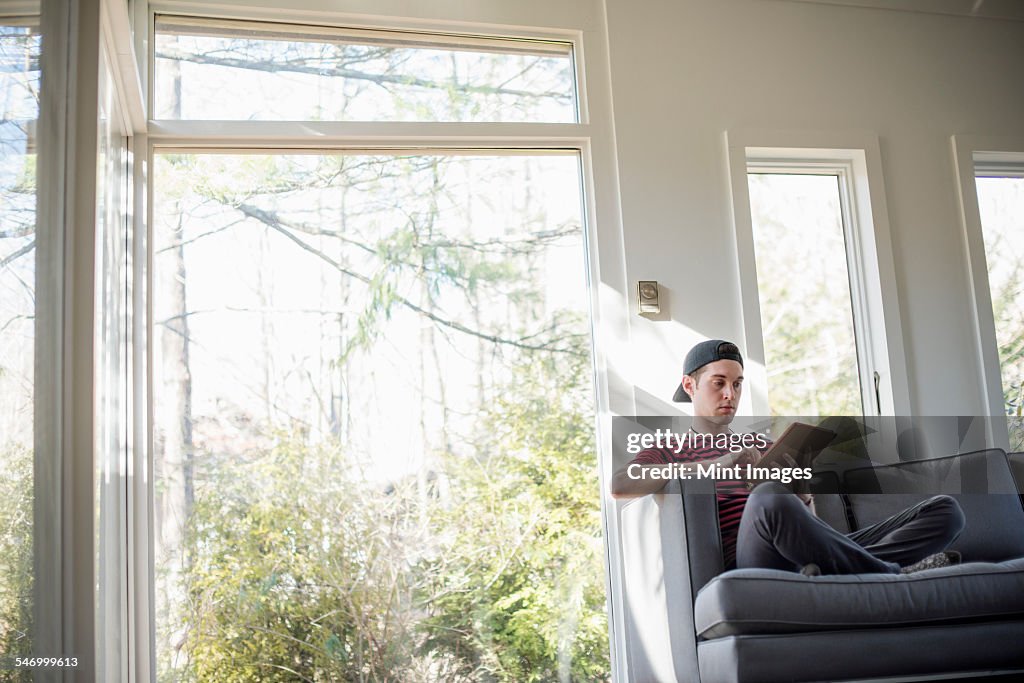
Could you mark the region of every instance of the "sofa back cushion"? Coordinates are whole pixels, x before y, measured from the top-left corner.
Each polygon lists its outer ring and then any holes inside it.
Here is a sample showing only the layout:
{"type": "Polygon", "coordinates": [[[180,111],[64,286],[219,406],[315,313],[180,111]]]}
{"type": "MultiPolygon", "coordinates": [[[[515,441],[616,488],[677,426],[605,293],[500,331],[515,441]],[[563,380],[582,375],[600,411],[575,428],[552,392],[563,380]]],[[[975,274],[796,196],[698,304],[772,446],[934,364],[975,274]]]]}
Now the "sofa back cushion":
{"type": "Polygon", "coordinates": [[[814,495],[815,507],[815,514],[835,529],[845,534],[855,530],[850,527],[845,501],[840,492],[840,481],[839,474],[833,471],[816,471],[810,482],[811,491],[814,495]]]}
{"type": "Polygon", "coordinates": [[[998,448],[939,458],[906,462],[893,465],[852,469],[844,474],[843,485],[857,529],[862,528],[878,522],[926,498],[940,494],[950,495],[959,501],[966,519],[966,528],[950,548],[962,552],[964,562],[980,561],[995,562],[1024,556],[1024,511],[1004,452],[998,448]]]}

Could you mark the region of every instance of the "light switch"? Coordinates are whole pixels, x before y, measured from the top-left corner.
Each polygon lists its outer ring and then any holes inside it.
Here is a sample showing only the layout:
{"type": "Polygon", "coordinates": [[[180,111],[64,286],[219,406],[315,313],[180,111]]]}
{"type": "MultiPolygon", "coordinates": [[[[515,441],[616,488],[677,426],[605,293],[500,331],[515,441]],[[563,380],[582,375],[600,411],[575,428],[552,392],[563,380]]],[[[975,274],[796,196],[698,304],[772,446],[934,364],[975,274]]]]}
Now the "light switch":
{"type": "Polygon", "coordinates": [[[638,300],[639,312],[641,315],[650,314],[660,314],[659,289],[657,281],[638,281],[638,300]]]}

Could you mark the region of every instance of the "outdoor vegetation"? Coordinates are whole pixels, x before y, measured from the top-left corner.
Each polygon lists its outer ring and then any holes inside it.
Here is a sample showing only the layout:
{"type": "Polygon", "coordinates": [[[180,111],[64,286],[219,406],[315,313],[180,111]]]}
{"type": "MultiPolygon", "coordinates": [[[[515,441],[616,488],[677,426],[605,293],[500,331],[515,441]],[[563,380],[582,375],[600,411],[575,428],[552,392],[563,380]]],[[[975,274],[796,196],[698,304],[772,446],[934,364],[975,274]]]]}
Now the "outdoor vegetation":
{"type": "Polygon", "coordinates": [[[976,182],[985,245],[989,282],[1002,379],[1005,408],[1010,424],[1011,450],[1024,451],[1024,178],[979,178],[976,182]]]}
{"type": "Polygon", "coordinates": [[[157,407],[158,648],[162,680],[602,680],[608,677],[607,630],[594,440],[593,387],[576,157],[564,156],[168,155],[158,157],[156,297],[158,330],[157,407]]]}
{"type": "Polygon", "coordinates": [[[748,177],[770,412],[776,416],[860,415],[862,411],[846,245],[837,176],[766,173],[751,173],[748,177]]]}
{"type": "MultiPolygon", "coordinates": [[[[33,367],[34,359],[36,187],[33,130],[38,111],[39,59],[39,36],[30,20],[0,24],[0,655],[31,652],[33,489],[33,367]]],[[[25,677],[11,671],[11,680],[29,680],[25,677]]]]}

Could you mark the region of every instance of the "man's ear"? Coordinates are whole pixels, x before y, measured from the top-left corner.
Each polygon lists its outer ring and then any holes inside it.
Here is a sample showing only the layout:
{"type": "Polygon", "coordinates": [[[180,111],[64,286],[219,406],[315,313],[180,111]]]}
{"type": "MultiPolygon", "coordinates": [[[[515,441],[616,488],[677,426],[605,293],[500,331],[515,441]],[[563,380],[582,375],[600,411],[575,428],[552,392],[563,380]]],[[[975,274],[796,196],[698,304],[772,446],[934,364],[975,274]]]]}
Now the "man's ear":
{"type": "Polygon", "coordinates": [[[697,383],[694,377],[688,375],[684,375],[682,379],[682,385],[684,390],[690,396],[691,401],[695,392],[697,383]]]}

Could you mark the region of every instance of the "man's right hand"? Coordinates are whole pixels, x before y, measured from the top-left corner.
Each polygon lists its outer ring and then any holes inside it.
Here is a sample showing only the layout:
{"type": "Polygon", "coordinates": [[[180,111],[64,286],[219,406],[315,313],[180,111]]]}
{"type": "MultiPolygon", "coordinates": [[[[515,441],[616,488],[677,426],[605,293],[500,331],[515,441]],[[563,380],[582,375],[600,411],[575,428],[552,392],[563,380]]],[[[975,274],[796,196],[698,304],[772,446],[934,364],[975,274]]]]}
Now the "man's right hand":
{"type": "Polygon", "coordinates": [[[723,467],[744,466],[748,464],[753,465],[757,463],[762,457],[762,453],[756,449],[751,447],[739,451],[727,453],[719,457],[715,462],[723,467]]]}

